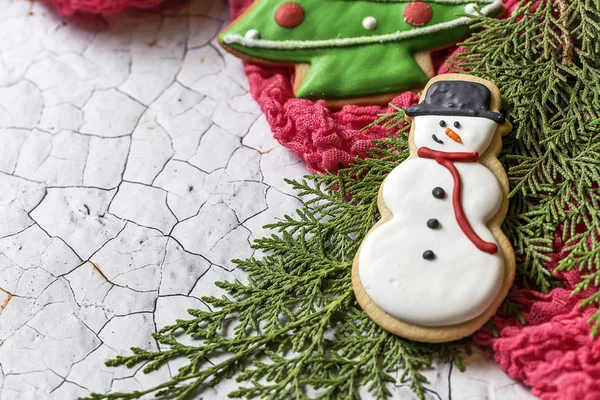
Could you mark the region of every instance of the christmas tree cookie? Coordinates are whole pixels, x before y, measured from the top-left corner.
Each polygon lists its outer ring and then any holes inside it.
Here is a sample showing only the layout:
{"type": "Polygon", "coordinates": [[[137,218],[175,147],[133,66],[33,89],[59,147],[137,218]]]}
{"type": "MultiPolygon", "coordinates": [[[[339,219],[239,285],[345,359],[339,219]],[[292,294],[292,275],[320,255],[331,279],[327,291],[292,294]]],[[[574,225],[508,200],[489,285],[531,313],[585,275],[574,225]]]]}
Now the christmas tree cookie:
{"type": "Polygon", "coordinates": [[[247,61],[265,65],[293,65],[296,71],[294,84],[295,96],[302,98],[336,100],[340,104],[375,102],[386,102],[395,93],[410,89],[422,88],[434,73],[430,57],[430,51],[450,45],[469,35],[468,14],[496,15],[502,11],[501,0],[428,0],[418,1],[396,0],[298,0],[293,2],[284,0],[256,0],[251,7],[220,34],[219,41],[226,50],[247,61]]]}
{"type": "Polygon", "coordinates": [[[500,228],[508,207],[508,178],[497,157],[502,145],[501,136],[511,131],[511,125],[499,111],[501,99],[497,87],[486,80],[464,75],[448,74],[433,78],[425,89],[422,102],[405,110],[412,123],[409,141],[412,156],[391,171],[379,190],[378,205],[382,218],[369,232],[362,243],[353,263],[353,285],[359,304],[374,321],[388,331],[410,339],[428,342],[444,342],[458,339],[476,331],[494,314],[507,293],[515,275],[515,256],[510,243],[500,228]]]}

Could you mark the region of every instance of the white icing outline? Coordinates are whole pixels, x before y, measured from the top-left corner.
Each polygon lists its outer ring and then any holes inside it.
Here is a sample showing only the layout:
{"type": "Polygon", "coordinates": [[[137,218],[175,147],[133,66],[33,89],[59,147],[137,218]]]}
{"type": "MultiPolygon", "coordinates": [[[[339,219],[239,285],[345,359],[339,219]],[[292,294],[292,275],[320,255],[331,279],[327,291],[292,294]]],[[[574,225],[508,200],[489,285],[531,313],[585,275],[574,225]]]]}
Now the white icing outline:
{"type": "MultiPolygon", "coordinates": [[[[238,44],[252,48],[275,49],[310,49],[330,47],[344,47],[348,46],[390,42],[422,35],[456,27],[467,23],[472,18],[468,17],[460,17],[450,21],[435,25],[412,29],[408,31],[398,31],[391,34],[345,38],[341,39],[309,40],[305,41],[299,40],[289,40],[281,41],[246,38],[238,34],[228,34],[223,37],[223,42],[227,44],[238,44]]],[[[483,15],[487,15],[492,12],[502,7],[502,0],[491,0],[492,2],[480,10],[483,15]]]]}

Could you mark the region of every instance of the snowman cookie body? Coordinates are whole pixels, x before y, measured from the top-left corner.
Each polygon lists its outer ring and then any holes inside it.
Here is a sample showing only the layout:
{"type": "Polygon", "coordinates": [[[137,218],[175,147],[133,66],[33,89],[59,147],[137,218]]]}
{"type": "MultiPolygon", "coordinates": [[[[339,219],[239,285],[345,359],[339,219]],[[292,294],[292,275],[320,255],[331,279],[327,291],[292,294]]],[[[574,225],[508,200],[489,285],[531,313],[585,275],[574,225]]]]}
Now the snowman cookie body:
{"type": "Polygon", "coordinates": [[[471,77],[465,81],[465,75],[452,75],[436,79],[429,85],[442,81],[429,97],[430,103],[422,102],[412,118],[411,143],[411,157],[396,167],[384,181],[379,193],[379,206],[383,218],[367,235],[355,259],[353,271],[353,281],[359,302],[374,321],[391,332],[416,340],[435,342],[453,340],[470,334],[486,322],[505,296],[514,274],[514,253],[499,227],[505,213],[507,185],[506,175],[496,157],[500,147],[501,135],[510,125],[499,112],[499,93],[491,83],[471,77]],[[479,90],[482,98],[473,100],[472,109],[457,110],[447,105],[469,105],[469,101],[457,101],[464,93],[479,90]],[[497,96],[494,104],[496,111],[490,110],[493,93],[497,96]]]}

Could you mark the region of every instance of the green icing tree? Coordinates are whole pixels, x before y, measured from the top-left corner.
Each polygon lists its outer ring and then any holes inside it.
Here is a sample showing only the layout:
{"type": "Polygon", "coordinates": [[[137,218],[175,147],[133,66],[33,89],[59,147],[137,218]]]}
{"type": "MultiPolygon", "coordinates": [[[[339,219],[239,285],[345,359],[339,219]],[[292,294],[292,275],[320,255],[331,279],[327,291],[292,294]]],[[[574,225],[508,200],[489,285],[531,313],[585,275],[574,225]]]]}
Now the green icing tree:
{"type": "Polygon", "coordinates": [[[361,97],[386,93],[394,93],[409,89],[423,87],[431,74],[429,51],[450,45],[470,34],[468,14],[497,15],[502,9],[501,0],[428,0],[417,2],[402,0],[377,1],[339,0],[299,0],[290,5],[289,0],[258,0],[246,13],[222,32],[220,42],[229,51],[253,62],[297,64],[296,97],[333,99],[361,97]],[[308,71],[305,64],[310,64],[308,71]]]}

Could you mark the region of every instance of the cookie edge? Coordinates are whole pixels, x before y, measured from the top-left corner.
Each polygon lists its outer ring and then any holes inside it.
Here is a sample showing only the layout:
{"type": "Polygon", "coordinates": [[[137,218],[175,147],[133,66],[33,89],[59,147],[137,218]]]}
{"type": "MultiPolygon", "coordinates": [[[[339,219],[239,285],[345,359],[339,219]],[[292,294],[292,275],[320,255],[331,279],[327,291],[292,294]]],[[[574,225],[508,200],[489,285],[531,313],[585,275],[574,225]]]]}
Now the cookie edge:
{"type": "MultiPolygon", "coordinates": [[[[427,327],[408,323],[398,319],[385,312],[374,303],[367,294],[360,280],[358,269],[360,250],[360,246],[354,258],[352,268],[352,283],[356,298],[360,306],[375,323],[387,331],[394,334],[414,341],[436,343],[453,341],[471,335],[483,326],[491,319],[506,297],[514,280],[516,269],[516,261],[513,247],[501,228],[508,210],[508,199],[509,185],[507,173],[497,157],[502,147],[502,137],[512,130],[511,122],[507,121],[497,128],[491,143],[487,150],[480,158],[480,163],[487,167],[497,178],[504,194],[503,201],[497,212],[487,225],[497,241],[504,260],[505,268],[502,284],[498,293],[490,306],[480,315],[468,321],[459,324],[433,327],[427,327]]],[[[492,96],[490,109],[498,112],[501,108],[501,94],[496,85],[484,79],[465,74],[443,74],[435,77],[428,82],[421,96],[421,101],[431,84],[443,80],[464,80],[483,84],[490,89],[492,96]]],[[[383,201],[382,192],[385,179],[379,188],[377,204],[382,217],[369,231],[365,238],[380,226],[392,218],[392,214],[383,201]]],[[[410,155],[406,160],[417,157],[414,142],[414,126],[412,124],[409,137],[410,155]]],[[[412,118],[407,117],[408,122],[412,122],[412,118]]]]}

